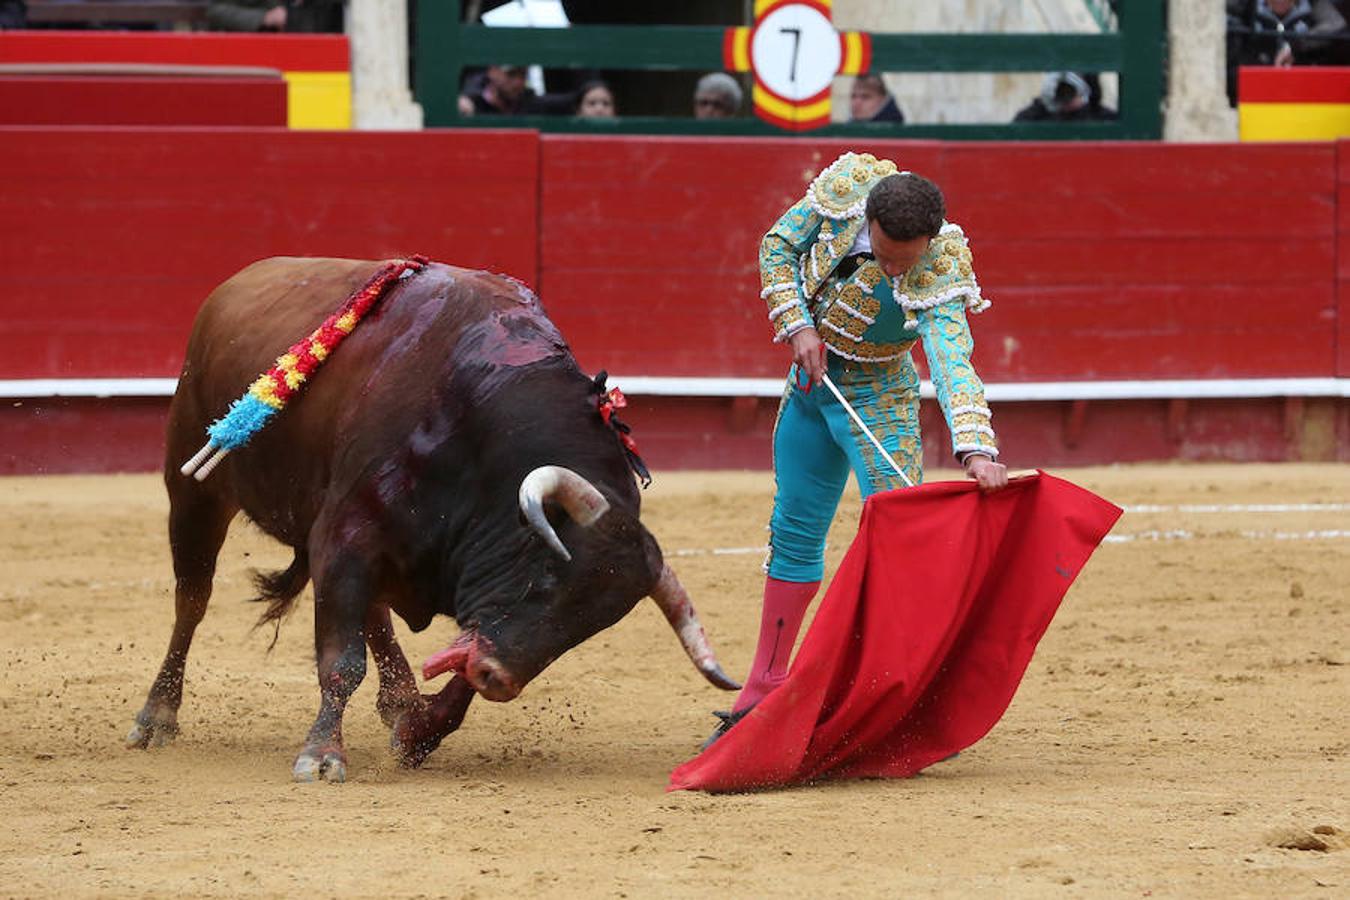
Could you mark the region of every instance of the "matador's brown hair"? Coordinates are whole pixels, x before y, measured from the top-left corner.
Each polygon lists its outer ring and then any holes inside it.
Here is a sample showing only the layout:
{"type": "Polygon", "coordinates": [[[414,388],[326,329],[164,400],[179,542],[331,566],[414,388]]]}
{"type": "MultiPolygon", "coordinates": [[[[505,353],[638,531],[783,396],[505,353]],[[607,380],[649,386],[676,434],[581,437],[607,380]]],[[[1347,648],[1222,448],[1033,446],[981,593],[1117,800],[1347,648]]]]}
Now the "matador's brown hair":
{"type": "Polygon", "coordinates": [[[903,172],[887,176],[879,181],[870,192],[866,204],[866,219],[879,223],[886,235],[894,240],[907,241],[923,236],[934,238],[939,233],[945,217],[945,200],[939,187],[928,179],[910,172],[903,172]]]}

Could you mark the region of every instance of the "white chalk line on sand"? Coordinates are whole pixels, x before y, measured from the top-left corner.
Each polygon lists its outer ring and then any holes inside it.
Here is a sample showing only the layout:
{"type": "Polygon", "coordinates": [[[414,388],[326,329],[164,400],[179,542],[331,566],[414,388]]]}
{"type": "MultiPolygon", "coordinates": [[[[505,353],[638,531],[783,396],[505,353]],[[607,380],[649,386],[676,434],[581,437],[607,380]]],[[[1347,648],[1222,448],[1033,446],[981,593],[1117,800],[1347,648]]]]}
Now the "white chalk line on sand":
{"type": "Polygon", "coordinates": [[[1156,505],[1142,504],[1123,507],[1127,513],[1156,513],[1167,512],[1200,513],[1253,512],[1260,513],[1323,512],[1350,511],[1350,503],[1300,503],[1298,504],[1200,504],[1178,505],[1156,505]]]}
{"type": "MultiPolygon", "coordinates": [[[[1140,542],[1159,542],[1182,541],[1210,538],[1237,538],[1247,540],[1276,541],[1338,540],[1350,538],[1350,529],[1323,529],[1302,531],[1228,530],[1198,533],[1184,529],[1152,530],[1107,535],[1102,542],[1113,544],[1140,542]]],[[[1126,514],[1175,512],[1204,514],[1240,512],[1270,514],[1293,512],[1337,512],[1350,511],[1350,503],[1303,503],[1299,504],[1208,504],[1186,505],[1134,505],[1124,507],[1126,514]]],[[[689,548],[669,551],[668,555],[679,557],[711,555],[720,556],[764,554],[767,546],[752,547],[689,548]]]]}

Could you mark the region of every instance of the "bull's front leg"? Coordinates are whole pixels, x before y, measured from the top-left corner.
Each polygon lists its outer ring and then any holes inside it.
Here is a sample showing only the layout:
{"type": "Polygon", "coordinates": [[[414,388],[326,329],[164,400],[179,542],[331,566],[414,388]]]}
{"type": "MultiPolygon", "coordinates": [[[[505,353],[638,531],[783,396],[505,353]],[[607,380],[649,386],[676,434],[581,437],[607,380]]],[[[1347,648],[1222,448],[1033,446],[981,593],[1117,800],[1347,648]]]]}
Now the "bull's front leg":
{"type": "Polygon", "coordinates": [[[392,728],[401,715],[410,710],[424,710],[427,700],[420,693],[414,676],[393,632],[388,605],[382,602],[371,604],[367,612],[365,622],[365,637],[376,666],[379,679],[379,689],[376,702],[376,708],[384,724],[392,728]]]}
{"type": "Polygon", "coordinates": [[[342,719],[348,700],[363,680],[366,670],[366,644],[363,628],[367,608],[374,593],[369,566],[348,547],[326,559],[326,564],[315,576],[315,635],[318,676],[321,698],[319,712],[293,767],[293,779],[302,782],[318,781],[341,782],[346,779],[346,758],[342,735],[342,719]]]}
{"type": "Polygon", "coordinates": [[[422,708],[409,709],[395,721],[391,734],[391,746],[402,764],[409,767],[419,767],[444,738],[459,727],[475,694],[474,688],[462,677],[455,675],[447,685],[422,708]]]}

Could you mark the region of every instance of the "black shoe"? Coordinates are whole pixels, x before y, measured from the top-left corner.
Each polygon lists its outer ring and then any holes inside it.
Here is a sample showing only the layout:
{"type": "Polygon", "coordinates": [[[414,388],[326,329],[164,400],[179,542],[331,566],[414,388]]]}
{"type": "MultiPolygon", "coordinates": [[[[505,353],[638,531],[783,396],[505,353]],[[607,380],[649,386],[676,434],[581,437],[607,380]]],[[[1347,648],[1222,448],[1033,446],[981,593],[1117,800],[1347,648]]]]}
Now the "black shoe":
{"type": "Polygon", "coordinates": [[[709,738],[702,744],[701,751],[706,750],[727,733],[753,709],[753,705],[739,711],[714,711],[713,715],[721,720],[709,738]]]}

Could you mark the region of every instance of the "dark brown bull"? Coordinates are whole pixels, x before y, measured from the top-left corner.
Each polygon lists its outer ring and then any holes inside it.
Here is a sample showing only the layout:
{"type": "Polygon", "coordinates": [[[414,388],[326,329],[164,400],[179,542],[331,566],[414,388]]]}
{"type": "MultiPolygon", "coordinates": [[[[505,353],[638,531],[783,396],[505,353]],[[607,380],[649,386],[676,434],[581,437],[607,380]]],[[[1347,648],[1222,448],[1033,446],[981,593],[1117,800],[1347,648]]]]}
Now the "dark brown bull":
{"type": "Polygon", "coordinates": [[[293,767],[296,780],[344,780],[346,763],[340,727],[345,704],[365,675],[368,646],[380,675],[377,707],[403,761],[416,765],[459,724],[475,692],[491,700],[509,700],[561,653],[621,619],[643,596],[654,596],[706,678],[722,687],[735,688],[717,665],[683,591],[638,516],[640,497],[619,439],[597,412],[597,393],[531,292],[513,279],[435,264],[396,284],[281,414],[202,482],[179,470],[203,442],[205,429],[280,354],[315,327],[380,268],[376,261],[277,258],[251,265],[213,291],[198,314],[169,416],[165,477],[170,501],[169,534],[176,581],[175,623],[166,659],[126,741],[133,747],[157,746],[175,736],[187,651],[210,598],[216,559],[230,522],[239,510],[296,553],[288,570],[259,578],[269,620],[278,620],[310,579],[314,585],[320,712],[293,767]],[[390,609],[420,632],[439,612],[456,618],[462,635],[432,668],[458,673],[438,696],[423,698],[391,629],[390,609]]]}

